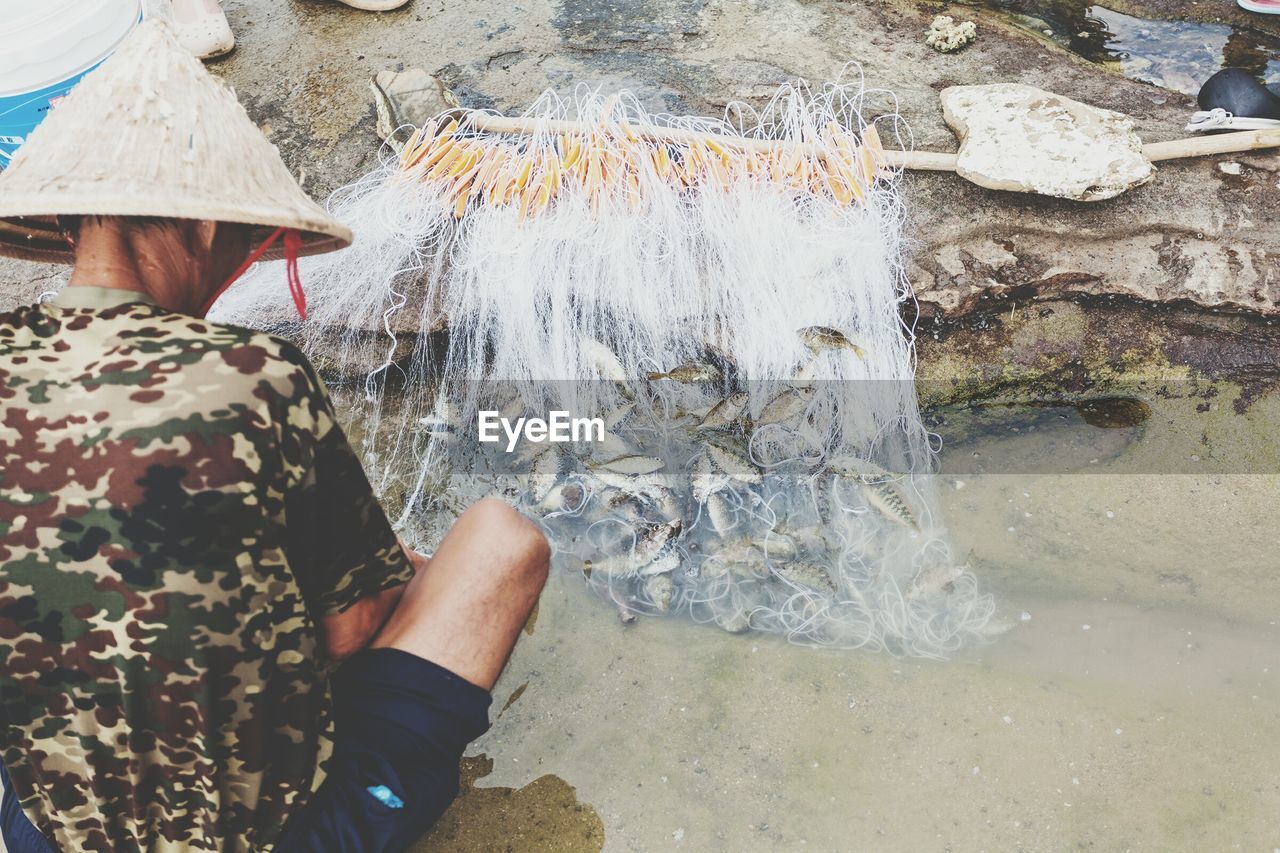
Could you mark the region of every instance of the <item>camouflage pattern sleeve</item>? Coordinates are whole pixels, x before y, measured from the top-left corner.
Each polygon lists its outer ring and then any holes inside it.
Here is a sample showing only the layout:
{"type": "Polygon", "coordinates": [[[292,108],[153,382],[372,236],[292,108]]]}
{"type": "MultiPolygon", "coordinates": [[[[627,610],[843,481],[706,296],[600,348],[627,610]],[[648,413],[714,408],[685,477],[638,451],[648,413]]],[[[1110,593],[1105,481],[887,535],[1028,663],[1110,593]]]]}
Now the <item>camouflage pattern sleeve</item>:
{"type": "Polygon", "coordinates": [[[358,459],[336,419],[328,394],[306,357],[291,344],[281,341],[281,356],[297,365],[293,391],[281,402],[278,426],[283,454],[289,469],[285,497],[287,555],[308,606],[315,617],[343,612],[359,600],[410,580],[414,572],[374,493],[358,459]]]}

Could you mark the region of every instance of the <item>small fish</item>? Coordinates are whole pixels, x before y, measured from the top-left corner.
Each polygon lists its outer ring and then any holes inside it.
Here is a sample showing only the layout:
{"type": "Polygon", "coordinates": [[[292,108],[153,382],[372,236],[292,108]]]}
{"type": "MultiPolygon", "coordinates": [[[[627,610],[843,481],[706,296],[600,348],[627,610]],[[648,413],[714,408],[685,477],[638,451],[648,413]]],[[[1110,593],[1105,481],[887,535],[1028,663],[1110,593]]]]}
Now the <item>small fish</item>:
{"type": "Polygon", "coordinates": [[[644,581],[644,590],[646,595],[658,611],[664,613],[669,611],[674,597],[675,589],[674,583],[669,573],[652,575],[644,581]]]}
{"type": "Polygon", "coordinates": [[[426,432],[432,435],[442,436],[450,434],[455,431],[455,427],[445,419],[435,414],[418,419],[418,424],[426,432]]]}
{"type": "Polygon", "coordinates": [[[807,561],[798,562],[772,566],[772,570],[775,575],[793,584],[833,595],[837,594],[837,585],[827,568],[815,562],[807,561]]]}
{"type": "Polygon", "coordinates": [[[574,512],[581,508],[586,498],[585,489],[577,483],[567,483],[554,486],[541,501],[537,502],[537,508],[544,512],[574,512]]]}
{"type": "Polygon", "coordinates": [[[920,528],[918,520],[901,492],[893,482],[862,482],[862,493],[868,505],[874,508],[887,518],[907,528],[918,532],[920,528]]]}
{"type": "Polygon", "coordinates": [[[561,473],[568,457],[560,449],[553,445],[545,445],[540,451],[534,455],[529,470],[530,474],[553,475],[561,473]]]}
{"type": "Polygon", "coordinates": [[[684,515],[679,499],[670,487],[654,479],[614,473],[602,468],[595,468],[585,477],[593,492],[610,495],[610,501],[605,507],[611,509],[628,501],[640,503],[656,510],[659,515],[668,520],[684,515]]]}
{"type": "Polygon", "coordinates": [[[617,490],[630,497],[641,497],[644,493],[643,488],[647,483],[638,477],[615,473],[599,465],[593,465],[589,462],[587,480],[593,487],[593,491],[597,491],[607,488],[617,490]]]}
{"type": "Polygon", "coordinates": [[[668,546],[660,555],[651,562],[639,569],[639,576],[647,578],[664,575],[668,575],[680,566],[681,560],[679,555],[673,547],[668,546]]]}
{"type": "Polygon", "coordinates": [[[829,546],[827,539],[827,529],[823,525],[815,525],[791,530],[790,537],[795,540],[796,546],[805,551],[825,551],[829,546]]]}
{"type": "Polygon", "coordinates": [[[767,403],[756,420],[761,424],[777,424],[792,421],[804,413],[815,393],[815,388],[805,386],[789,388],[780,393],[767,403]]]}
{"type": "Polygon", "coordinates": [[[528,483],[530,491],[530,498],[534,504],[541,504],[548,496],[556,485],[562,473],[563,456],[555,447],[549,447],[534,459],[528,475],[528,483]]]}
{"type": "Polygon", "coordinates": [[[681,383],[692,383],[718,381],[722,379],[722,375],[719,370],[710,365],[698,362],[686,362],[667,372],[656,372],[647,374],[647,378],[651,381],[669,380],[681,383]]]}
{"type": "Polygon", "coordinates": [[[761,539],[757,540],[753,543],[769,561],[774,562],[795,560],[799,554],[799,546],[795,539],[786,534],[771,531],[768,535],[761,539]]]}
{"type": "Polygon", "coordinates": [[[869,460],[863,459],[853,455],[844,455],[827,460],[826,466],[827,469],[838,476],[863,483],[896,479],[895,475],[869,460]]]}
{"type": "Polygon", "coordinates": [[[621,406],[615,409],[604,418],[604,422],[606,431],[610,432],[627,419],[636,407],[636,403],[632,401],[621,406]]]}
{"type": "Polygon", "coordinates": [[[683,518],[685,514],[684,505],[675,497],[674,493],[668,492],[669,497],[665,496],[654,496],[654,506],[659,517],[667,519],[683,518]]]}
{"type": "Polygon", "coordinates": [[[651,482],[646,484],[642,487],[644,498],[656,511],[662,517],[668,520],[683,517],[683,507],[674,490],[660,483],[651,482]]]}
{"type": "Polygon", "coordinates": [[[749,399],[748,395],[744,392],[737,392],[716,403],[708,412],[699,424],[697,429],[704,430],[724,429],[730,426],[741,417],[749,399]]]}
{"type": "Polygon", "coordinates": [[[798,330],[798,334],[807,348],[816,355],[826,351],[837,350],[847,350],[852,352],[860,358],[865,357],[863,349],[849,340],[845,334],[834,328],[822,326],[810,326],[798,330]]]}
{"type": "Polygon", "coordinates": [[[587,365],[591,367],[601,379],[617,382],[627,382],[627,374],[616,353],[606,345],[594,339],[584,337],[581,343],[581,348],[587,365]]]}
{"type": "Polygon", "coordinates": [[[814,479],[811,488],[814,501],[814,506],[818,514],[818,518],[822,525],[830,525],[832,518],[834,485],[837,478],[833,476],[819,476],[814,479]]]}
{"type": "Polygon", "coordinates": [[[695,501],[701,504],[706,502],[708,497],[728,487],[729,483],[729,477],[714,466],[708,454],[702,453],[695,459],[690,471],[690,479],[691,493],[695,501]]]}
{"type": "Polygon", "coordinates": [[[716,468],[731,478],[748,485],[757,485],[763,482],[763,476],[745,456],[724,449],[712,443],[704,443],[704,447],[710,459],[716,468]]]}
{"type": "Polygon", "coordinates": [[[719,536],[724,537],[732,530],[736,523],[733,513],[727,501],[719,493],[713,493],[708,496],[704,505],[712,527],[719,536]]]}
{"type": "Polygon", "coordinates": [[[612,487],[599,480],[586,479],[602,507],[606,510],[611,512],[616,511],[629,503],[633,503],[642,496],[638,491],[624,490],[612,487]]]}
{"type": "Polygon", "coordinates": [[[769,577],[770,568],[759,548],[744,539],[726,541],[714,554],[703,562],[701,569],[702,576],[710,578],[721,577],[726,575],[749,580],[759,580],[769,577]]]}
{"type": "Polygon", "coordinates": [[[528,441],[518,443],[515,449],[509,454],[505,454],[507,464],[519,466],[530,466],[547,449],[545,445],[528,441]]]}
{"type": "Polygon", "coordinates": [[[690,421],[695,424],[700,424],[713,407],[713,403],[686,408],[682,406],[678,406],[676,410],[676,418],[679,420],[685,420],[690,421]]]}
{"type": "Polygon", "coordinates": [[[435,407],[431,414],[418,420],[418,424],[431,433],[451,433],[458,430],[460,417],[449,404],[447,400],[438,399],[435,407]]]}
{"type": "Polygon", "coordinates": [[[650,474],[660,470],[666,465],[662,460],[655,457],[640,455],[629,455],[616,458],[603,463],[595,464],[587,463],[594,469],[600,469],[614,473],[634,476],[650,474]]]}
{"type": "Polygon", "coordinates": [[[736,361],[726,350],[723,346],[710,342],[704,342],[704,361],[716,369],[721,377],[732,381],[736,380],[740,371],[736,361]]]}
{"type": "Polygon", "coordinates": [[[635,546],[630,555],[634,561],[634,566],[628,574],[646,576],[672,571],[679,566],[679,556],[674,547],[683,525],[681,520],[677,519],[666,523],[653,525],[638,536],[635,546]]]}
{"type": "MultiPolygon", "coordinates": [[[[593,562],[591,566],[593,573],[598,572],[610,577],[634,577],[661,558],[669,557],[667,546],[677,538],[682,530],[683,524],[679,518],[666,523],[653,525],[637,533],[634,545],[629,552],[593,562]]],[[[655,574],[655,570],[643,574],[655,574]]]]}
{"type": "Polygon", "coordinates": [[[639,496],[630,495],[618,490],[609,489],[602,497],[601,504],[607,512],[617,519],[630,524],[638,526],[651,524],[661,520],[654,517],[646,500],[639,496]]]}

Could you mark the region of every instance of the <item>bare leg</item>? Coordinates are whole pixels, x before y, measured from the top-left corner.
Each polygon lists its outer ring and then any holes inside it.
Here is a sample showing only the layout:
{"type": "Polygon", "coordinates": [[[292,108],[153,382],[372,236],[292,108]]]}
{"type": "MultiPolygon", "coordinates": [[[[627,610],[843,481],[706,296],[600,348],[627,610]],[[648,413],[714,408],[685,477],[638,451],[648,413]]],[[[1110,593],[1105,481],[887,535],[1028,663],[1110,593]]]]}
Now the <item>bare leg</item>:
{"type": "Polygon", "coordinates": [[[431,558],[428,570],[420,573],[405,587],[403,597],[371,647],[394,647],[424,658],[487,690],[492,689],[545,583],[548,571],[549,546],[538,528],[502,501],[486,498],[464,511],[431,558]]]}

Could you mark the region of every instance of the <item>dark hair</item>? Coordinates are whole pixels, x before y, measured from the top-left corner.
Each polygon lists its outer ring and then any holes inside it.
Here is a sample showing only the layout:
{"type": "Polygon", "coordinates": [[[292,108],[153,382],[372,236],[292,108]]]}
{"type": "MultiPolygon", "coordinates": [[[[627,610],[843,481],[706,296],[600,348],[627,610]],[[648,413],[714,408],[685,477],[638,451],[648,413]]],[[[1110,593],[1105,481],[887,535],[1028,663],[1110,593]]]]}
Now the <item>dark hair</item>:
{"type": "Polygon", "coordinates": [[[55,217],[58,226],[64,235],[73,243],[78,238],[80,230],[86,222],[101,225],[104,220],[113,219],[123,222],[129,230],[138,231],[172,224],[173,219],[161,217],[143,216],[113,216],[93,214],[86,215],[59,215],[55,217]]]}

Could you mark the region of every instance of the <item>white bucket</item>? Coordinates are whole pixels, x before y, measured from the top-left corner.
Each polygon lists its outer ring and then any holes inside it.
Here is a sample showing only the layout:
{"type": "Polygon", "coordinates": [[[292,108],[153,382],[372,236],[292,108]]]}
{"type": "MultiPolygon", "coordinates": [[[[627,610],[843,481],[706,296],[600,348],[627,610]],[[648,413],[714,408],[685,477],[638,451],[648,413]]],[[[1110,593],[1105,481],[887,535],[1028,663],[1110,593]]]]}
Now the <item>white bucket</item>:
{"type": "Polygon", "coordinates": [[[0,168],[7,164],[12,155],[53,106],[86,74],[108,57],[145,16],[143,0],[0,0],[0,168]]]}

